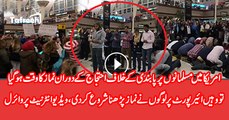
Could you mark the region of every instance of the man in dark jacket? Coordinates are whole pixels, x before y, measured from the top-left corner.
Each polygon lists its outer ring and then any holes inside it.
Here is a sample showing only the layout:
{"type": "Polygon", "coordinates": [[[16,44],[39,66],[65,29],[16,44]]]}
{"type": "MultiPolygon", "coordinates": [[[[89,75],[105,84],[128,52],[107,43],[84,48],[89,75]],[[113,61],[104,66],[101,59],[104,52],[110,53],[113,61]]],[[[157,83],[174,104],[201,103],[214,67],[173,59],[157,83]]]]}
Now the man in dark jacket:
{"type": "Polygon", "coordinates": [[[11,63],[10,62],[9,57],[5,48],[6,44],[5,40],[0,40],[0,78],[6,78],[8,73],[9,73],[12,67],[11,63]]]}
{"type": "MultiPolygon", "coordinates": [[[[104,43],[105,44],[104,49],[105,57],[107,57],[110,53],[111,55],[112,49],[112,41],[113,35],[111,31],[109,30],[111,29],[106,29],[105,33],[106,31],[106,39],[104,43]]],[[[112,61],[114,61],[112,59],[108,59],[108,65],[112,65],[112,61]]]]}

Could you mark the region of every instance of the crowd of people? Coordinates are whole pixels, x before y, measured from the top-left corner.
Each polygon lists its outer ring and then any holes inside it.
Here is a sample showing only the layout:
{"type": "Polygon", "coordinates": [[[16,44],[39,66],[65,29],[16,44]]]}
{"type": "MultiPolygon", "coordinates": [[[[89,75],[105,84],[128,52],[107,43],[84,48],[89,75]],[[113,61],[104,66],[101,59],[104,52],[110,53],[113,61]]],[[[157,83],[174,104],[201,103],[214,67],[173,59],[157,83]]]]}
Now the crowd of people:
{"type": "Polygon", "coordinates": [[[229,74],[228,70],[229,68],[228,64],[229,60],[228,54],[229,46],[229,22],[220,22],[212,23],[208,22],[192,21],[185,21],[166,19],[162,19],[163,22],[167,32],[170,35],[168,35],[170,43],[167,47],[168,51],[171,51],[173,55],[177,57],[177,59],[182,59],[192,65],[192,70],[210,70],[213,74],[216,70],[222,72],[224,76],[228,78],[229,74]]]}
{"type": "Polygon", "coordinates": [[[198,21],[200,20],[193,21],[187,20],[189,21],[184,21],[177,19],[163,18],[161,21],[163,22],[165,27],[167,31],[166,32],[170,34],[170,38],[171,40],[175,40],[177,37],[178,35],[182,39],[186,37],[186,38],[195,37],[195,38],[202,37],[213,37],[217,40],[220,45],[222,45],[222,43],[226,43],[228,42],[229,32],[229,22],[225,21],[226,22],[215,22],[217,23],[198,21]]]}
{"type": "MultiPolygon", "coordinates": [[[[156,73],[159,74],[167,75],[172,72],[176,68],[182,67],[180,59],[192,65],[192,70],[210,70],[213,74],[216,71],[222,72],[225,77],[229,77],[228,71],[229,67],[227,63],[229,60],[228,56],[229,44],[229,22],[219,22],[215,23],[205,22],[201,22],[197,20],[189,21],[174,20],[164,18],[166,19],[162,19],[169,39],[169,42],[165,56],[160,64],[156,69],[156,73]],[[173,55],[177,58],[174,60],[173,55]]],[[[140,34],[139,29],[135,29],[133,34],[127,26],[126,26],[122,32],[116,30],[112,31],[108,29],[105,30],[99,25],[98,29],[93,32],[87,34],[89,36],[87,44],[87,48],[83,47],[81,49],[90,49],[90,43],[92,43],[92,52],[93,70],[96,71],[98,66],[100,71],[103,71],[104,66],[100,62],[104,60],[110,53],[116,52],[120,52],[127,56],[129,63],[129,69],[144,72],[151,69],[151,65],[158,61],[163,52],[164,48],[164,34],[162,30],[158,30],[158,34],[151,31],[149,25],[144,25],[144,32],[140,34]],[[100,36],[100,38],[96,38],[95,35],[100,36]],[[95,32],[100,30],[100,33],[95,32]],[[95,39],[96,41],[92,41],[95,39]],[[98,39],[102,41],[98,41],[98,39]]],[[[114,57],[108,59],[108,65],[112,66],[114,57]]],[[[116,59],[121,61],[122,65],[124,65],[123,60],[117,54],[116,59]]],[[[85,51],[88,55],[90,51],[85,51]]]]}
{"type": "MultiPolygon", "coordinates": [[[[129,69],[134,69],[138,68],[137,72],[138,71],[140,71],[144,72],[148,69],[149,70],[151,69],[153,46],[153,44],[155,40],[155,35],[150,29],[149,25],[144,25],[144,28],[145,32],[141,34],[137,28],[134,33],[131,32],[128,26],[125,26],[124,31],[121,32],[118,30],[111,31],[110,29],[103,29],[101,24],[97,23],[90,31],[90,29],[86,30],[86,32],[83,28],[80,33],[81,45],[81,50],[79,58],[87,60],[88,58],[90,46],[91,46],[92,57],[93,69],[94,72],[98,70],[102,72],[104,69],[103,61],[108,55],[114,52],[120,52],[126,56],[127,56],[129,64],[129,69]]],[[[122,69],[126,66],[124,58],[118,55],[114,56],[112,56],[108,61],[107,63],[108,67],[114,67],[114,59],[116,59],[122,63],[121,69],[122,69]]]]}
{"type": "MultiPolygon", "coordinates": [[[[70,43],[69,38],[63,38],[51,37],[35,35],[27,37],[23,36],[24,35],[19,36],[7,34],[7,35],[0,36],[0,71],[0,78],[6,78],[8,73],[12,72],[16,70],[20,70],[21,74],[25,76],[26,74],[27,76],[30,72],[34,72],[37,74],[44,71],[49,72],[56,72],[57,74],[64,73],[67,75],[72,75],[77,73],[77,65],[75,61],[71,52],[70,43]]],[[[72,44],[75,46],[79,43],[75,42],[72,44]]],[[[80,50],[76,49],[76,54],[78,50],[79,51],[80,50]]]]}

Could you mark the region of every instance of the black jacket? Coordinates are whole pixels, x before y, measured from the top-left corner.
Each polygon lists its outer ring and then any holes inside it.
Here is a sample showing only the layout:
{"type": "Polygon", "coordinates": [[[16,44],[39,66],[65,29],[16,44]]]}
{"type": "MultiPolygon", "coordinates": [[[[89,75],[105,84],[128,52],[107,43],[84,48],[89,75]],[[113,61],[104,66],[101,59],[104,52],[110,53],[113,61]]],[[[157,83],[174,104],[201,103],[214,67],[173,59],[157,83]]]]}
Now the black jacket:
{"type": "Polygon", "coordinates": [[[12,66],[8,55],[6,50],[4,49],[0,49],[0,78],[6,78],[8,73],[9,73],[12,68],[12,66]]]}
{"type": "Polygon", "coordinates": [[[20,58],[19,51],[17,52],[18,51],[13,51],[12,45],[11,47],[10,45],[9,52],[9,57],[11,61],[13,61],[20,62],[20,58]]]}
{"type": "Polygon", "coordinates": [[[25,76],[26,74],[27,76],[29,72],[33,72],[38,73],[39,71],[39,69],[37,65],[37,55],[35,51],[31,50],[29,51],[23,51],[19,52],[21,60],[20,70],[21,74],[25,76]]]}

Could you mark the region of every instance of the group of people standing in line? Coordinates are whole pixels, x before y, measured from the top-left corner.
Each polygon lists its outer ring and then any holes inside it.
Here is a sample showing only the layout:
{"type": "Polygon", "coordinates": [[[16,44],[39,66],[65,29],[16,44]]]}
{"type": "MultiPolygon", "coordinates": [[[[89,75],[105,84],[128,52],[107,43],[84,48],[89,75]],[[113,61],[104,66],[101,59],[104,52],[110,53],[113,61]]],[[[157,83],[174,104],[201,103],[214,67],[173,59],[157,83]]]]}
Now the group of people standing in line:
{"type": "MultiPolygon", "coordinates": [[[[155,40],[155,36],[154,34],[150,29],[149,25],[144,25],[144,32],[142,33],[139,32],[139,29],[135,29],[135,32],[133,33],[130,31],[128,26],[125,26],[124,31],[120,31],[118,30],[112,31],[109,29],[104,30],[101,25],[102,24],[98,23],[91,29],[93,30],[87,30],[86,32],[83,28],[82,31],[84,32],[80,32],[81,43],[80,48],[81,46],[81,50],[79,58],[84,59],[88,59],[89,50],[91,45],[93,69],[95,73],[98,69],[102,72],[104,69],[103,61],[108,55],[114,52],[119,52],[123,54],[128,58],[129,64],[129,69],[134,69],[138,68],[137,70],[142,72],[147,70],[146,67],[147,65],[149,71],[151,68],[153,48],[153,44],[155,40]],[[132,63],[133,60],[133,65],[132,63]]],[[[125,63],[125,59],[119,55],[115,55],[108,59],[108,64],[107,62],[108,67],[113,67],[114,63],[114,59],[116,59],[122,63],[122,68],[124,68],[125,63]]]]}

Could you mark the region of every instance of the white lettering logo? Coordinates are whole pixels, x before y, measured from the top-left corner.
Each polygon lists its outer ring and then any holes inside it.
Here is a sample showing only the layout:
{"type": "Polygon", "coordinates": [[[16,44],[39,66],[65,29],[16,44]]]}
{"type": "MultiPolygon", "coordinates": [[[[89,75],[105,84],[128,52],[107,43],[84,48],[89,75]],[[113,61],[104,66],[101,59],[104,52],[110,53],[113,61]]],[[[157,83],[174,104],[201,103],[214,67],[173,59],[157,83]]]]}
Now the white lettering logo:
{"type": "Polygon", "coordinates": [[[41,14],[39,13],[37,13],[30,16],[30,17],[26,19],[22,17],[18,18],[12,18],[14,17],[10,18],[11,19],[11,23],[14,24],[41,24],[41,14]]]}

